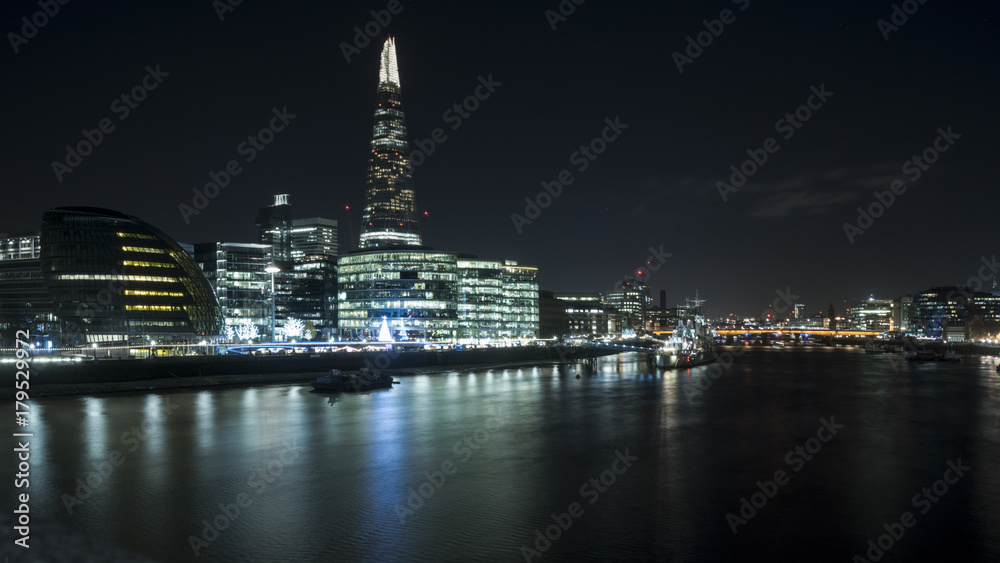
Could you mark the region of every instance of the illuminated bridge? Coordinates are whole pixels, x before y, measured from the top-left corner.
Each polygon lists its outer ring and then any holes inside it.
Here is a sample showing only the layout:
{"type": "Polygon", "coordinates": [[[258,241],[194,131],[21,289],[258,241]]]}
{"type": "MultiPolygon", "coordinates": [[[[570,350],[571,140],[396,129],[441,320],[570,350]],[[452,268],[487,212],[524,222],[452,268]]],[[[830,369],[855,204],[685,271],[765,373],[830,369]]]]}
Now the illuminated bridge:
{"type": "MultiPolygon", "coordinates": [[[[794,327],[780,328],[768,327],[761,327],[757,328],[715,329],[716,334],[722,336],[736,336],[758,334],[768,334],[779,335],[789,334],[821,336],[870,336],[872,337],[881,335],[883,331],[849,330],[833,330],[825,328],[815,327],[796,328],[794,327]]],[[[664,330],[660,331],[654,331],[654,335],[660,337],[672,334],[674,330],[664,330]]]]}

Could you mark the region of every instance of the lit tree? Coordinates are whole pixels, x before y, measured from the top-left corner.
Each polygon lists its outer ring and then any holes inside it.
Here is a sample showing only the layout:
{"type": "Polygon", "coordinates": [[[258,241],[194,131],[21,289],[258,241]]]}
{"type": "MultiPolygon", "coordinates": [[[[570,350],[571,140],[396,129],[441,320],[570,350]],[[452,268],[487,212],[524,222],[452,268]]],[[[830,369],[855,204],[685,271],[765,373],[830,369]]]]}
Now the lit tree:
{"type": "Polygon", "coordinates": [[[288,318],[285,322],[282,330],[287,339],[295,339],[301,337],[305,328],[303,321],[293,318],[288,318]]]}
{"type": "Polygon", "coordinates": [[[239,326],[236,330],[236,336],[241,340],[252,340],[258,338],[259,334],[258,330],[256,325],[250,324],[245,324],[239,326]]]}

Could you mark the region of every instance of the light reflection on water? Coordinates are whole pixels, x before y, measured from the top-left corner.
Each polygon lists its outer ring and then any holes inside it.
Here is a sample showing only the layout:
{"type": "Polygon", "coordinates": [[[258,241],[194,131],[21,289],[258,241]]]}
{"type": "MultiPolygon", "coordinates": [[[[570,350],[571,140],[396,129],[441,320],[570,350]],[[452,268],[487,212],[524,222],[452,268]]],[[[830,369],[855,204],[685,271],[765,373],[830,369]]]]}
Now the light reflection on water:
{"type": "Polygon", "coordinates": [[[207,561],[350,560],[524,561],[519,548],[529,544],[575,501],[585,511],[544,553],[541,560],[741,560],[757,557],[778,561],[849,560],[880,534],[882,524],[913,508],[910,497],[942,476],[947,460],[961,458],[973,468],[889,553],[885,561],[961,555],[981,560],[1000,558],[1000,471],[998,373],[978,357],[959,365],[902,363],[895,372],[885,356],[867,355],[853,348],[752,349],[713,381],[705,379],[708,367],[649,375],[644,358],[631,354],[603,358],[595,371],[583,364],[471,371],[404,377],[395,389],[357,394],[316,394],[306,386],[283,385],[35,400],[33,510],[58,517],[75,528],[167,562],[194,559],[188,540],[243,494],[251,503],[198,557],[207,561]],[[791,481],[734,535],[724,517],[782,468],[791,474],[791,481]],[[786,461],[787,451],[815,435],[821,417],[834,417],[846,427],[796,473],[786,461]],[[60,499],[114,450],[124,459],[70,515],[60,499]],[[590,504],[580,488],[609,469],[625,448],[640,458],[590,504]],[[422,485],[430,497],[409,504],[422,485]]]}

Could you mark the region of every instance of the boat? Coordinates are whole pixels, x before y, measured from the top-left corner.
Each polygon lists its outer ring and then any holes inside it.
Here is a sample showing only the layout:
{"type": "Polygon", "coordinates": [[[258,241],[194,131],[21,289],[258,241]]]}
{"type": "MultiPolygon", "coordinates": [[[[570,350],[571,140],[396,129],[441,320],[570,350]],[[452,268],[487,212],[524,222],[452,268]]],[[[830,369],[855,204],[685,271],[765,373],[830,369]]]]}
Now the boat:
{"type": "Polygon", "coordinates": [[[880,343],[873,341],[868,341],[865,345],[865,352],[869,354],[879,354],[888,352],[887,346],[882,343],[880,343]]]}
{"type": "Polygon", "coordinates": [[[717,357],[714,331],[709,328],[703,315],[696,314],[693,320],[680,320],[673,333],[660,349],[656,350],[655,355],[656,367],[663,369],[691,367],[712,362],[717,357]]]}
{"type": "Polygon", "coordinates": [[[930,350],[923,349],[916,351],[909,351],[905,352],[906,359],[910,361],[916,361],[920,362],[929,361],[936,361],[940,358],[939,354],[930,350]]]}
{"type": "Polygon", "coordinates": [[[961,358],[958,353],[952,350],[948,350],[941,356],[940,356],[939,360],[945,362],[951,362],[956,363],[961,361],[961,358]]]}
{"type": "Polygon", "coordinates": [[[399,382],[393,381],[392,377],[383,373],[374,373],[363,370],[361,372],[344,374],[339,369],[331,369],[327,375],[318,377],[310,384],[316,391],[360,392],[388,388],[399,382]]]}

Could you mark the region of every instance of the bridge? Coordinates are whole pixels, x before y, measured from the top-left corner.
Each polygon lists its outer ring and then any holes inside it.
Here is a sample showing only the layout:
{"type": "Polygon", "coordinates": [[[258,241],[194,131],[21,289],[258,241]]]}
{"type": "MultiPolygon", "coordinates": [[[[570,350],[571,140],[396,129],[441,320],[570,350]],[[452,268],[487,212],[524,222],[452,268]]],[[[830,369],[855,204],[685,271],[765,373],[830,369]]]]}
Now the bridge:
{"type": "MultiPolygon", "coordinates": [[[[789,327],[775,328],[777,327],[761,327],[757,328],[723,329],[715,329],[716,334],[722,336],[736,336],[756,334],[770,334],[779,335],[790,334],[822,336],[866,336],[875,337],[884,333],[880,331],[852,330],[832,330],[827,328],[817,327],[807,327],[803,328],[789,327]]],[[[659,331],[653,331],[654,336],[661,337],[671,335],[674,330],[663,330],[659,331]]]]}

